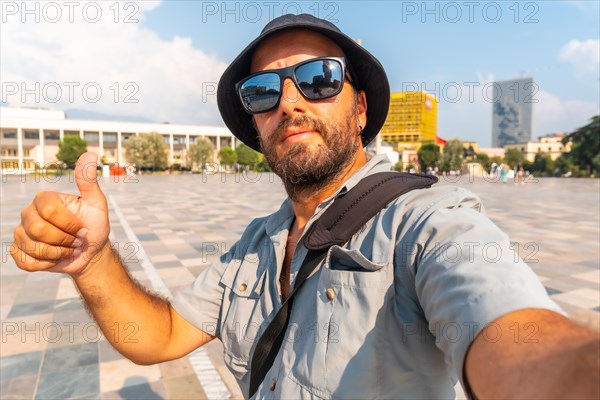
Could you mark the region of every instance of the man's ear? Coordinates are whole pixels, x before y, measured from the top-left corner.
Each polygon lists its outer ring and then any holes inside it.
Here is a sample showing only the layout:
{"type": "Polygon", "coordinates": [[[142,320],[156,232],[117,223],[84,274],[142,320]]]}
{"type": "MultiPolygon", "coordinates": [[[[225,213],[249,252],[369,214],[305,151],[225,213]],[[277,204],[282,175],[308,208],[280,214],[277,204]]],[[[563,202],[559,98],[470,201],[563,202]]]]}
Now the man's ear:
{"type": "Polygon", "coordinates": [[[255,119],[254,115],[252,115],[251,118],[252,126],[254,129],[257,136],[260,136],[259,133],[257,125],[255,119]]]}
{"type": "Polygon", "coordinates": [[[366,95],[364,91],[360,91],[357,95],[357,111],[358,125],[362,127],[363,129],[366,127],[367,119],[366,113],[367,109],[367,102],[366,95]]]}

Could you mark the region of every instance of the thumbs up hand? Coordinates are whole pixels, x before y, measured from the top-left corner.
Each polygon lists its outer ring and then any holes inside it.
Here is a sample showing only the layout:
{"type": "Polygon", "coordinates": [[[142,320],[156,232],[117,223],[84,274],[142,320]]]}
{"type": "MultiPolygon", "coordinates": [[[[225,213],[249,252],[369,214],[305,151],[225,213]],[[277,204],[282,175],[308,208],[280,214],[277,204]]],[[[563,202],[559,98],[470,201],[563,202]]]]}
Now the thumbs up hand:
{"type": "Polygon", "coordinates": [[[107,201],[98,184],[96,172],[98,157],[95,153],[88,152],[81,155],[76,164],[75,177],[80,196],[76,196],[57,192],[38,192],[32,203],[21,211],[21,224],[14,229],[14,240],[10,252],[18,267],[27,271],[40,271],[63,272],[72,275],[82,274],[90,264],[109,251],[108,237],[110,229],[109,225],[107,201]]]}

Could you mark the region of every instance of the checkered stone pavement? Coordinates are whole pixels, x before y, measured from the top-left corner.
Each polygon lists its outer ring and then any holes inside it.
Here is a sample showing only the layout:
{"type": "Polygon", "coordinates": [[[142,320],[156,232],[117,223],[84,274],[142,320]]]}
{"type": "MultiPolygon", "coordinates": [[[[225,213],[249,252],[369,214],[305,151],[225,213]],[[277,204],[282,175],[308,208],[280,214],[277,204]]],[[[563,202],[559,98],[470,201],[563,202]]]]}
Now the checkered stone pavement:
{"type": "MultiPolygon", "coordinates": [[[[73,179],[66,176],[59,179],[36,179],[32,177],[3,177],[1,222],[2,264],[0,271],[0,316],[2,327],[0,350],[0,398],[5,399],[126,399],[241,398],[240,390],[222,362],[220,343],[216,340],[182,359],[151,366],[136,366],[113,350],[86,312],[69,277],[50,273],[26,273],[16,267],[6,248],[12,242],[12,231],[18,223],[20,210],[30,202],[36,192],[46,190],[77,193],[73,179]]],[[[186,286],[213,260],[229,248],[239,237],[245,226],[255,217],[266,215],[276,210],[285,196],[281,183],[271,174],[225,175],[163,175],[101,178],[101,186],[109,200],[112,241],[134,277],[144,284],[167,296],[186,286]]],[[[502,184],[464,177],[441,179],[441,184],[463,186],[477,193],[482,199],[488,214],[515,242],[515,251],[530,264],[553,299],[567,312],[592,325],[599,326],[600,306],[599,235],[599,180],[575,179],[542,179],[521,184],[502,184]]],[[[126,334],[135,335],[134,327],[126,334]]]]}

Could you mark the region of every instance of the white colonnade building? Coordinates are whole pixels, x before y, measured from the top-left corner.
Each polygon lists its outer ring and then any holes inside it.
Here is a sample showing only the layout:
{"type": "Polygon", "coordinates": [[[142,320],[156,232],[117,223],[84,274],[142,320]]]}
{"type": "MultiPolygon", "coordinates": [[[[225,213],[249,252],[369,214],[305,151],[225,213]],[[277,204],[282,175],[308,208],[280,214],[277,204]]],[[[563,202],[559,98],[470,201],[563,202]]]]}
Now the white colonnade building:
{"type": "Polygon", "coordinates": [[[127,162],[123,145],[130,137],[155,132],[161,134],[168,150],[168,164],[187,166],[187,150],[199,138],[205,138],[211,141],[217,152],[224,146],[235,148],[236,139],[226,127],[139,122],[88,120],[67,118],[64,111],[26,108],[0,107],[0,146],[1,168],[2,174],[9,174],[33,172],[37,166],[40,168],[57,163],[58,142],[68,135],[76,135],[87,141],[88,151],[95,151],[105,163],[123,165],[127,162]]]}

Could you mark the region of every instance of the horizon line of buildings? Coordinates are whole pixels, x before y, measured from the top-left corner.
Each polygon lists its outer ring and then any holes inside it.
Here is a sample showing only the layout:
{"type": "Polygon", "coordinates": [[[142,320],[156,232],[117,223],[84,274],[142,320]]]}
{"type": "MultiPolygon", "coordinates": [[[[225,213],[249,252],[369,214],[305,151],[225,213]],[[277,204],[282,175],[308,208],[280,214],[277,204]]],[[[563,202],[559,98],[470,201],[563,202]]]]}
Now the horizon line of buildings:
{"type": "MultiPolygon", "coordinates": [[[[88,150],[96,152],[104,163],[123,165],[127,162],[123,145],[130,137],[155,132],[161,134],[167,148],[169,165],[187,166],[187,153],[190,146],[200,137],[210,140],[217,152],[227,146],[234,148],[240,143],[226,127],[159,123],[69,119],[64,111],[19,107],[0,107],[0,157],[2,174],[13,174],[33,171],[38,167],[57,163],[58,142],[66,136],[75,135],[87,141],[88,150]]],[[[429,143],[444,145],[445,141],[437,136],[437,101],[434,95],[424,92],[391,93],[390,112],[379,136],[381,140],[388,143],[384,147],[383,152],[398,152],[397,160],[413,162],[421,145],[429,143]]],[[[509,147],[519,149],[527,161],[533,161],[536,153],[540,151],[549,153],[553,160],[571,147],[562,145],[563,133],[558,132],[540,137],[539,141],[509,144],[501,148],[479,148],[477,142],[464,142],[465,146],[472,146],[476,153],[485,152],[489,157],[502,156],[509,147]]]]}
{"type": "Polygon", "coordinates": [[[88,151],[94,151],[105,164],[115,164],[123,165],[127,162],[123,144],[131,137],[156,132],[163,136],[163,141],[167,148],[169,165],[179,164],[187,165],[187,150],[199,138],[209,139],[217,151],[228,145],[234,149],[238,141],[226,127],[158,123],[68,119],[64,111],[26,108],[0,107],[0,153],[2,173],[19,173],[33,171],[38,166],[44,166],[57,163],[58,144],[65,136],[74,135],[86,140],[88,151]]]}
{"type": "MultiPolygon", "coordinates": [[[[381,131],[382,139],[397,147],[397,151],[408,150],[418,150],[422,144],[432,143],[445,145],[444,140],[438,137],[438,106],[439,100],[432,94],[425,91],[391,92],[387,119],[381,131]]],[[[491,109],[492,124],[491,137],[492,147],[503,147],[509,144],[519,144],[531,141],[533,129],[533,105],[536,101],[535,94],[537,88],[532,78],[519,78],[510,80],[493,82],[492,86],[491,109]]]]}

